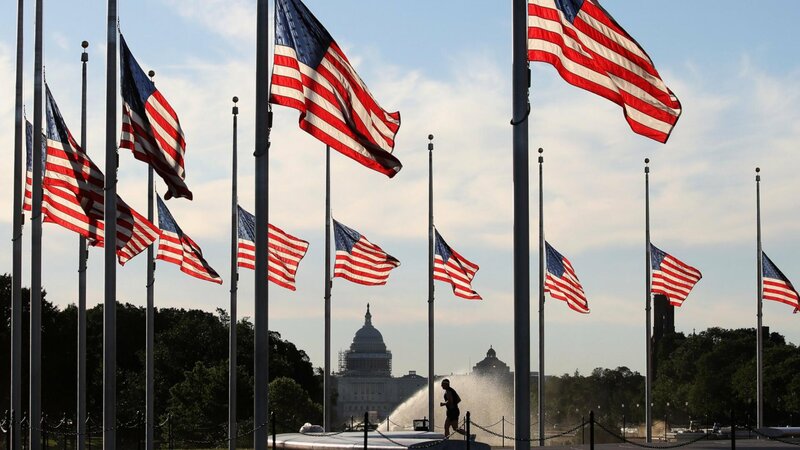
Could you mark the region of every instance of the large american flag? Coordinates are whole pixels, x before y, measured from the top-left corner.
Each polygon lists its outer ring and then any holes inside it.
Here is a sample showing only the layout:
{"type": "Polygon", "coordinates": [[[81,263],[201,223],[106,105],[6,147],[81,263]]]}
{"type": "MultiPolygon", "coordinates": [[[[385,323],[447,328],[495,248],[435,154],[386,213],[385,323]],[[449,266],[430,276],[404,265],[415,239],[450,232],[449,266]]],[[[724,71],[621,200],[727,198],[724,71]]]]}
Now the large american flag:
{"type": "Polygon", "coordinates": [[[651,284],[651,290],[653,294],[660,294],[664,295],[668,298],[671,305],[680,307],[687,297],[694,286],[702,277],[701,272],[697,269],[688,265],[651,244],[650,246],[651,254],[651,267],[652,271],[651,284]]]}
{"type": "Polygon", "coordinates": [[[763,299],[784,303],[793,307],[796,314],[800,310],[800,296],[792,284],[788,279],[777,267],[766,254],[762,251],[762,285],[763,299]]]}
{"type": "Polygon", "coordinates": [[[365,285],[384,285],[388,278],[390,271],[400,265],[399,261],[384,251],[378,246],[370,242],[363,236],[354,230],[334,220],[334,237],[336,249],[334,272],[334,277],[340,277],[355,283],[365,285]]]}
{"type": "Polygon", "coordinates": [[[130,149],[136,159],[148,163],[164,181],[168,188],[164,198],[181,197],[192,199],[192,194],[185,183],[184,157],[186,145],[183,132],[177,115],[165,98],[146,75],[129,50],[124,38],[120,35],[120,69],[121,91],[123,100],[122,129],[120,147],[130,149]]]}
{"type": "Polygon", "coordinates": [[[215,270],[209,266],[203,257],[202,250],[189,236],[184,233],[177,223],[161,198],[157,195],[157,204],[159,219],[159,227],[161,231],[157,255],[157,259],[163,260],[178,265],[182,272],[202,280],[222,284],[222,280],[215,270]]]}
{"type": "Polygon", "coordinates": [[[546,252],[546,269],[545,284],[544,291],[550,293],[551,297],[566,302],[569,308],[580,313],[588,314],[590,312],[585,294],[581,284],[570,261],[552,247],[549,243],[545,242],[546,252]]]}
{"type": "MultiPolygon", "coordinates": [[[[32,150],[33,148],[33,126],[26,118],[26,178],[23,202],[23,211],[32,211],[32,192],[33,170],[32,166],[33,162],[32,150]]],[[[44,172],[46,157],[46,136],[44,136],[42,140],[42,169],[44,172]]]]}
{"type": "Polygon", "coordinates": [[[663,143],[667,140],[681,113],[681,105],[678,99],[664,83],[648,55],[639,45],[611,16],[596,0],[529,0],[528,43],[528,57],[530,61],[539,61],[552,64],[565,81],[576,86],[597,94],[622,106],[627,121],[634,132],[663,143]]]}
{"type": "Polygon", "coordinates": [[[400,161],[392,155],[395,143],[395,136],[400,126],[400,113],[388,112],[377,103],[340,48],[323,26],[300,0],[276,0],[275,15],[275,50],[270,102],[300,110],[300,127],[327,145],[366,166],[392,178],[402,167],[400,161]]]}
{"type": "MultiPolygon", "coordinates": [[[[309,246],[308,242],[295,237],[269,223],[268,230],[268,279],[278,285],[292,291],[296,290],[295,277],[300,262],[305,255],[309,246]]],[[[240,206],[238,206],[238,241],[237,266],[255,270],[255,217],[240,206]]]]}
{"type": "MultiPolygon", "coordinates": [[[[47,145],[42,209],[45,222],[55,223],[87,238],[91,245],[103,247],[104,243],[104,177],[102,172],[81,149],[68,130],[56,103],[48,87],[46,91],[47,99],[47,145]]],[[[124,264],[152,244],[159,235],[158,228],[128,205],[117,195],[117,222],[116,251],[120,264],[124,264]]]]}
{"type": "Polygon", "coordinates": [[[449,283],[452,285],[453,293],[457,296],[465,299],[474,300],[482,300],[481,296],[472,288],[471,283],[476,273],[479,269],[479,266],[469,261],[449,246],[439,233],[438,230],[434,230],[435,234],[435,243],[434,266],[433,279],[449,283]]]}

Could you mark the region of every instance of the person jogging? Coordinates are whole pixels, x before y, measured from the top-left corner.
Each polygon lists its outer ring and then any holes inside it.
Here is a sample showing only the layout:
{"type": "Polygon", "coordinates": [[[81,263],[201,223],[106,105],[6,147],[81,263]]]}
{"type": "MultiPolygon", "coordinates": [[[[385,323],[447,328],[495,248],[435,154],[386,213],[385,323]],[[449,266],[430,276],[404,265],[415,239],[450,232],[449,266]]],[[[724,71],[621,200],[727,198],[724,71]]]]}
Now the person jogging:
{"type": "Polygon", "coordinates": [[[440,406],[445,406],[446,410],[445,431],[445,435],[449,436],[451,427],[457,432],[463,435],[466,435],[465,431],[459,427],[459,420],[460,412],[458,405],[461,401],[461,400],[457,392],[450,386],[450,382],[447,378],[441,381],[441,388],[445,391],[444,396],[445,401],[440,403],[440,406]]]}

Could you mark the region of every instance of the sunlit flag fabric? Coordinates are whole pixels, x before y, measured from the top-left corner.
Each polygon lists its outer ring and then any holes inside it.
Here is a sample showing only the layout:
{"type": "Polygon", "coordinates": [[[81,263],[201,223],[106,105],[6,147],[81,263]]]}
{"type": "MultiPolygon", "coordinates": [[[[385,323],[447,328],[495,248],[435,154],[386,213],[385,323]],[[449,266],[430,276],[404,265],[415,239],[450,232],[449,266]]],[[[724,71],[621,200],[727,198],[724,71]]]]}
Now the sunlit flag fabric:
{"type": "Polygon", "coordinates": [[[769,258],[766,254],[762,252],[763,260],[762,259],[763,299],[784,303],[795,308],[794,313],[800,312],[800,296],[792,284],[788,279],[769,258]]]}
{"type": "Polygon", "coordinates": [[[401,264],[398,260],[385,252],[378,246],[370,242],[363,236],[354,230],[334,220],[333,222],[336,251],[334,270],[334,277],[340,277],[355,283],[365,285],[384,285],[388,278],[390,271],[401,264]]]}
{"type": "MultiPolygon", "coordinates": [[[[23,211],[32,211],[32,180],[33,170],[32,166],[33,162],[33,157],[32,153],[33,145],[33,126],[26,118],[26,178],[23,202],[23,211]]],[[[43,137],[42,142],[42,169],[44,172],[46,157],[46,137],[43,137]]]]}
{"type": "MultiPolygon", "coordinates": [[[[54,223],[86,237],[91,245],[104,246],[104,175],[78,145],[70,133],[48,87],[47,91],[47,154],[45,176],[43,183],[43,207],[44,221],[54,223]]],[[[158,228],[128,205],[117,195],[117,222],[116,251],[120,264],[124,264],[152,244],[159,235],[158,228]]]]}
{"type": "MultiPolygon", "coordinates": [[[[269,223],[268,232],[268,279],[278,285],[292,291],[296,290],[295,277],[300,262],[305,255],[309,246],[308,242],[295,237],[269,223]]],[[[238,241],[237,266],[255,270],[255,217],[239,206],[238,211],[238,241]]]]}
{"type": "Polygon", "coordinates": [[[300,110],[300,127],[327,145],[364,165],[392,178],[402,167],[400,161],[392,155],[395,143],[395,136],[400,126],[400,116],[398,112],[389,113],[378,104],[331,35],[300,0],[275,0],[275,51],[270,102],[300,110]]]}
{"type": "Polygon", "coordinates": [[[157,195],[157,205],[161,232],[157,254],[157,259],[163,260],[178,265],[184,273],[202,280],[221,284],[222,280],[215,270],[209,266],[203,257],[201,248],[187,235],[181,229],[176,222],[161,197],[157,195]]]}
{"type": "Polygon", "coordinates": [[[694,286],[702,277],[701,272],[697,269],[688,265],[651,244],[651,263],[652,275],[651,290],[653,294],[660,294],[664,295],[668,298],[671,305],[680,307],[685,300],[694,286]]]}
{"type": "Polygon", "coordinates": [[[611,16],[596,0],[530,0],[528,6],[528,60],[552,64],[564,80],[571,84],[597,94],[622,106],[627,121],[634,132],[663,143],[667,140],[681,113],[681,105],[678,99],[664,83],[648,55],[640,46],[611,16]]]}
{"type": "Polygon", "coordinates": [[[552,247],[549,243],[545,242],[546,250],[546,264],[545,291],[550,293],[551,297],[566,302],[569,308],[580,313],[588,314],[590,312],[585,294],[581,284],[570,261],[552,247]]]}
{"type": "Polygon", "coordinates": [[[168,188],[164,198],[181,197],[192,199],[192,194],[185,183],[184,157],[186,145],[183,132],[177,115],[165,98],[146,75],[129,50],[124,39],[120,34],[120,69],[121,91],[123,99],[122,130],[120,147],[130,149],[136,159],[148,163],[164,181],[168,188]]]}
{"type": "Polygon", "coordinates": [[[433,279],[449,283],[452,285],[453,293],[457,296],[465,299],[474,300],[482,300],[481,296],[472,288],[471,283],[476,273],[479,269],[479,266],[469,261],[449,246],[436,229],[435,232],[435,243],[434,266],[433,279]]]}

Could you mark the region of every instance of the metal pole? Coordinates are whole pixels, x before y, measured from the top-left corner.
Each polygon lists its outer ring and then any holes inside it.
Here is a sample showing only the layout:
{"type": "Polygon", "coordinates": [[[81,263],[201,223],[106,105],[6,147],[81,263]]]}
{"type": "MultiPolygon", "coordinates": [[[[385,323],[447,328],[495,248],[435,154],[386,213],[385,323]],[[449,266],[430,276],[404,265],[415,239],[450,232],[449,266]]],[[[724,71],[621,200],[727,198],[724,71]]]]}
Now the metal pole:
{"type": "Polygon", "coordinates": [[[368,413],[369,412],[365,411],[364,416],[363,427],[364,431],[363,438],[363,449],[366,450],[368,449],[368,428],[369,420],[368,413]]]}
{"type": "Polygon", "coordinates": [[[530,105],[528,101],[528,91],[530,84],[530,74],[527,61],[527,34],[528,4],[527,0],[513,0],[513,62],[512,75],[513,81],[512,100],[513,153],[514,256],[514,361],[515,373],[514,377],[515,397],[514,409],[516,421],[515,434],[515,450],[530,450],[530,301],[529,198],[528,117],[530,105]]]}
{"type": "Polygon", "coordinates": [[[470,450],[471,444],[470,434],[471,432],[471,415],[470,411],[467,411],[466,416],[466,433],[465,437],[466,443],[466,450],[470,450]]]}
{"type": "Polygon", "coordinates": [[[501,418],[501,438],[502,442],[500,446],[505,447],[505,419],[503,415],[501,418]]]}
{"type": "Polygon", "coordinates": [[[589,417],[589,422],[590,428],[589,432],[590,446],[590,450],[594,450],[595,446],[594,431],[594,426],[595,422],[594,417],[594,412],[590,410],[589,417]]]}
{"type": "Polygon", "coordinates": [[[645,158],[645,216],[646,240],[645,244],[646,254],[646,265],[645,269],[646,281],[646,363],[645,396],[646,442],[652,442],[652,410],[651,405],[652,399],[651,395],[652,383],[652,360],[651,317],[651,259],[649,197],[649,174],[650,170],[649,165],[649,158],[645,158]]]}
{"type": "Polygon", "coordinates": [[[254,449],[264,449],[267,444],[267,431],[265,425],[269,416],[268,388],[269,378],[269,336],[268,319],[269,315],[268,284],[268,223],[269,189],[268,185],[269,171],[269,136],[272,123],[269,102],[269,54],[268,39],[269,33],[268,0],[258,0],[257,5],[256,67],[255,162],[255,284],[254,329],[254,449]]]}
{"type": "Polygon", "coordinates": [[[116,267],[115,242],[117,231],[116,215],[117,209],[116,202],[118,155],[117,151],[118,135],[116,118],[118,113],[117,108],[117,29],[118,23],[117,0],[108,0],[107,39],[106,130],[105,142],[106,146],[105,165],[105,199],[104,203],[105,235],[107,243],[104,247],[105,279],[103,312],[104,320],[103,345],[103,450],[114,450],[116,446],[116,277],[116,267]]]}
{"type": "Polygon", "coordinates": [[[431,431],[435,430],[434,383],[435,371],[434,360],[434,278],[434,231],[433,208],[433,161],[432,154],[434,147],[433,140],[434,136],[430,133],[428,137],[429,165],[429,188],[428,192],[429,208],[428,241],[428,261],[429,265],[428,270],[428,406],[429,428],[431,431]]]}
{"type": "Polygon", "coordinates": [[[539,155],[538,159],[539,167],[539,294],[539,364],[538,387],[538,424],[539,446],[544,446],[545,428],[544,404],[545,400],[544,394],[545,380],[545,339],[544,316],[545,297],[544,293],[545,267],[544,252],[545,246],[544,225],[543,202],[543,148],[538,148],[539,155]]]}
{"type": "Polygon", "coordinates": [[[330,146],[326,146],[326,181],[325,188],[326,192],[325,217],[325,250],[324,255],[325,259],[324,286],[324,362],[325,369],[324,378],[323,424],[325,432],[330,431],[331,423],[331,380],[330,376],[331,372],[330,362],[331,346],[331,292],[332,288],[331,269],[331,213],[330,190],[330,146]]]}
{"type": "Polygon", "coordinates": [[[239,277],[238,268],[238,152],[238,97],[234,96],[232,100],[234,104],[232,108],[233,123],[232,154],[231,237],[231,279],[230,302],[229,347],[229,372],[228,415],[228,448],[232,450],[236,449],[237,420],[237,305],[238,281],[239,277]]]}
{"type": "Polygon", "coordinates": [[[756,192],[757,214],[757,340],[757,418],[757,429],[763,428],[763,346],[762,323],[763,285],[763,258],[761,232],[760,203],[760,168],[756,168],[756,192]]]}
{"type": "Polygon", "coordinates": [[[33,175],[32,184],[32,213],[30,315],[30,366],[29,381],[30,397],[29,401],[30,421],[30,450],[39,450],[41,446],[41,434],[40,430],[41,414],[41,289],[42,282],[41,277],[42,251],[41,247],[42,233],[42,219],[41,215],[42,199],[42,131],[43,120],[42,116],[43,58],[43,0],[36,0],[35,20],[34,87],[34,110],[32,164],[33,175]]]}
{"type": "MultiPolygon", "coordinates": [[[[146,389],[145,434],[145,450],[154,450],[154,424],[155,420],[154,397],[154,329],[155,321],[154,298],[154,278],[156,265],[155,258],[155,244],[151,243],[147,249],[146,301],[146,389]]],[[[155,188],[153,167],[148,164],[148,179],[147,188],[148,206],[147,217],[150,222],[154,222],[154,204],[155,188]]],[[[156,73],[151,70],[147,73],[152,80],[156,73]]]]}
{"type": "Polygon", "coordinates": [[[24,58],[23,54],[24,34],[24,0],[18,0],[17,21],[17,36],[15,92],[15,117],[14,140],[13,198],[12,265],[11,320],[11,347],[10,351],[11,363],[10,403],[11,421],[9,425],[9,430],[11,438],[10,449],[18,450],[21,448],[22,436],[19,419],[22,415],[22,296],[21,288],[22,268],[22,233],[24,218],[22,202],[23,192],[22,186],[23,182],[22,167],[23,163],[22,138],[23,114],[22,102],[23,90],[23,70],[24,58]]]}
{"type": "Polygon", "coordinates": [[[276,421],[275,419],[276,415],[274,411],[272,411],[270,415],[270,420],[272,440],[272,446],[273,450],[276,448],[276,421]]]}
{"type": "Polygon", "coordinates": [[[734,410],[731,410],[731,450],[736,450],[736,426],[735,415],[734,410]]]}
{"type": "MultiPolygon", "coordinates": [[[[82,235],[79,239],[79,259],[78,263],[79,283],[77,329],[77,382],[76,429],[76,450],[83,450],[85,446],[86,394],[86,340],[87,334],[86,313],[87,269],[88,249],[86,240],[82,235]]],[[[81,100],[82,104],[81,121],[81,149],[86,153],[87,149],[87,70],[88,54],[86,50],[90,44],[84,40],[81,45],[84,50],[81,55],[82,67],[82,93],[81,100]]]]}

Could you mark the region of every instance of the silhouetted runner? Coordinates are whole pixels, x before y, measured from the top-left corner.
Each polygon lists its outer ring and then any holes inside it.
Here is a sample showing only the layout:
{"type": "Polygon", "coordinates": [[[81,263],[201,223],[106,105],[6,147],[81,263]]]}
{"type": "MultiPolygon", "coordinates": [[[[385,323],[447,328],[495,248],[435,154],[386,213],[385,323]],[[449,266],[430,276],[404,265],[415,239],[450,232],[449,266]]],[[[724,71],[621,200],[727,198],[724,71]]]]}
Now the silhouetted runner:
{"type": "Polygon", "coordinates": [[[441,381],[441,387],[445,390],[444,397],[445,401],[440,403],[440,406],[446,406],[446,418],[444,426],[446,436],[450,435],[450,428],[452,427],[455,431],[465,436],[465,431],[459,427],[459,420],[460,412],[458,405],[461,401],[461,400],[457,392],[451,387],[448,378],[441,381]]]}

